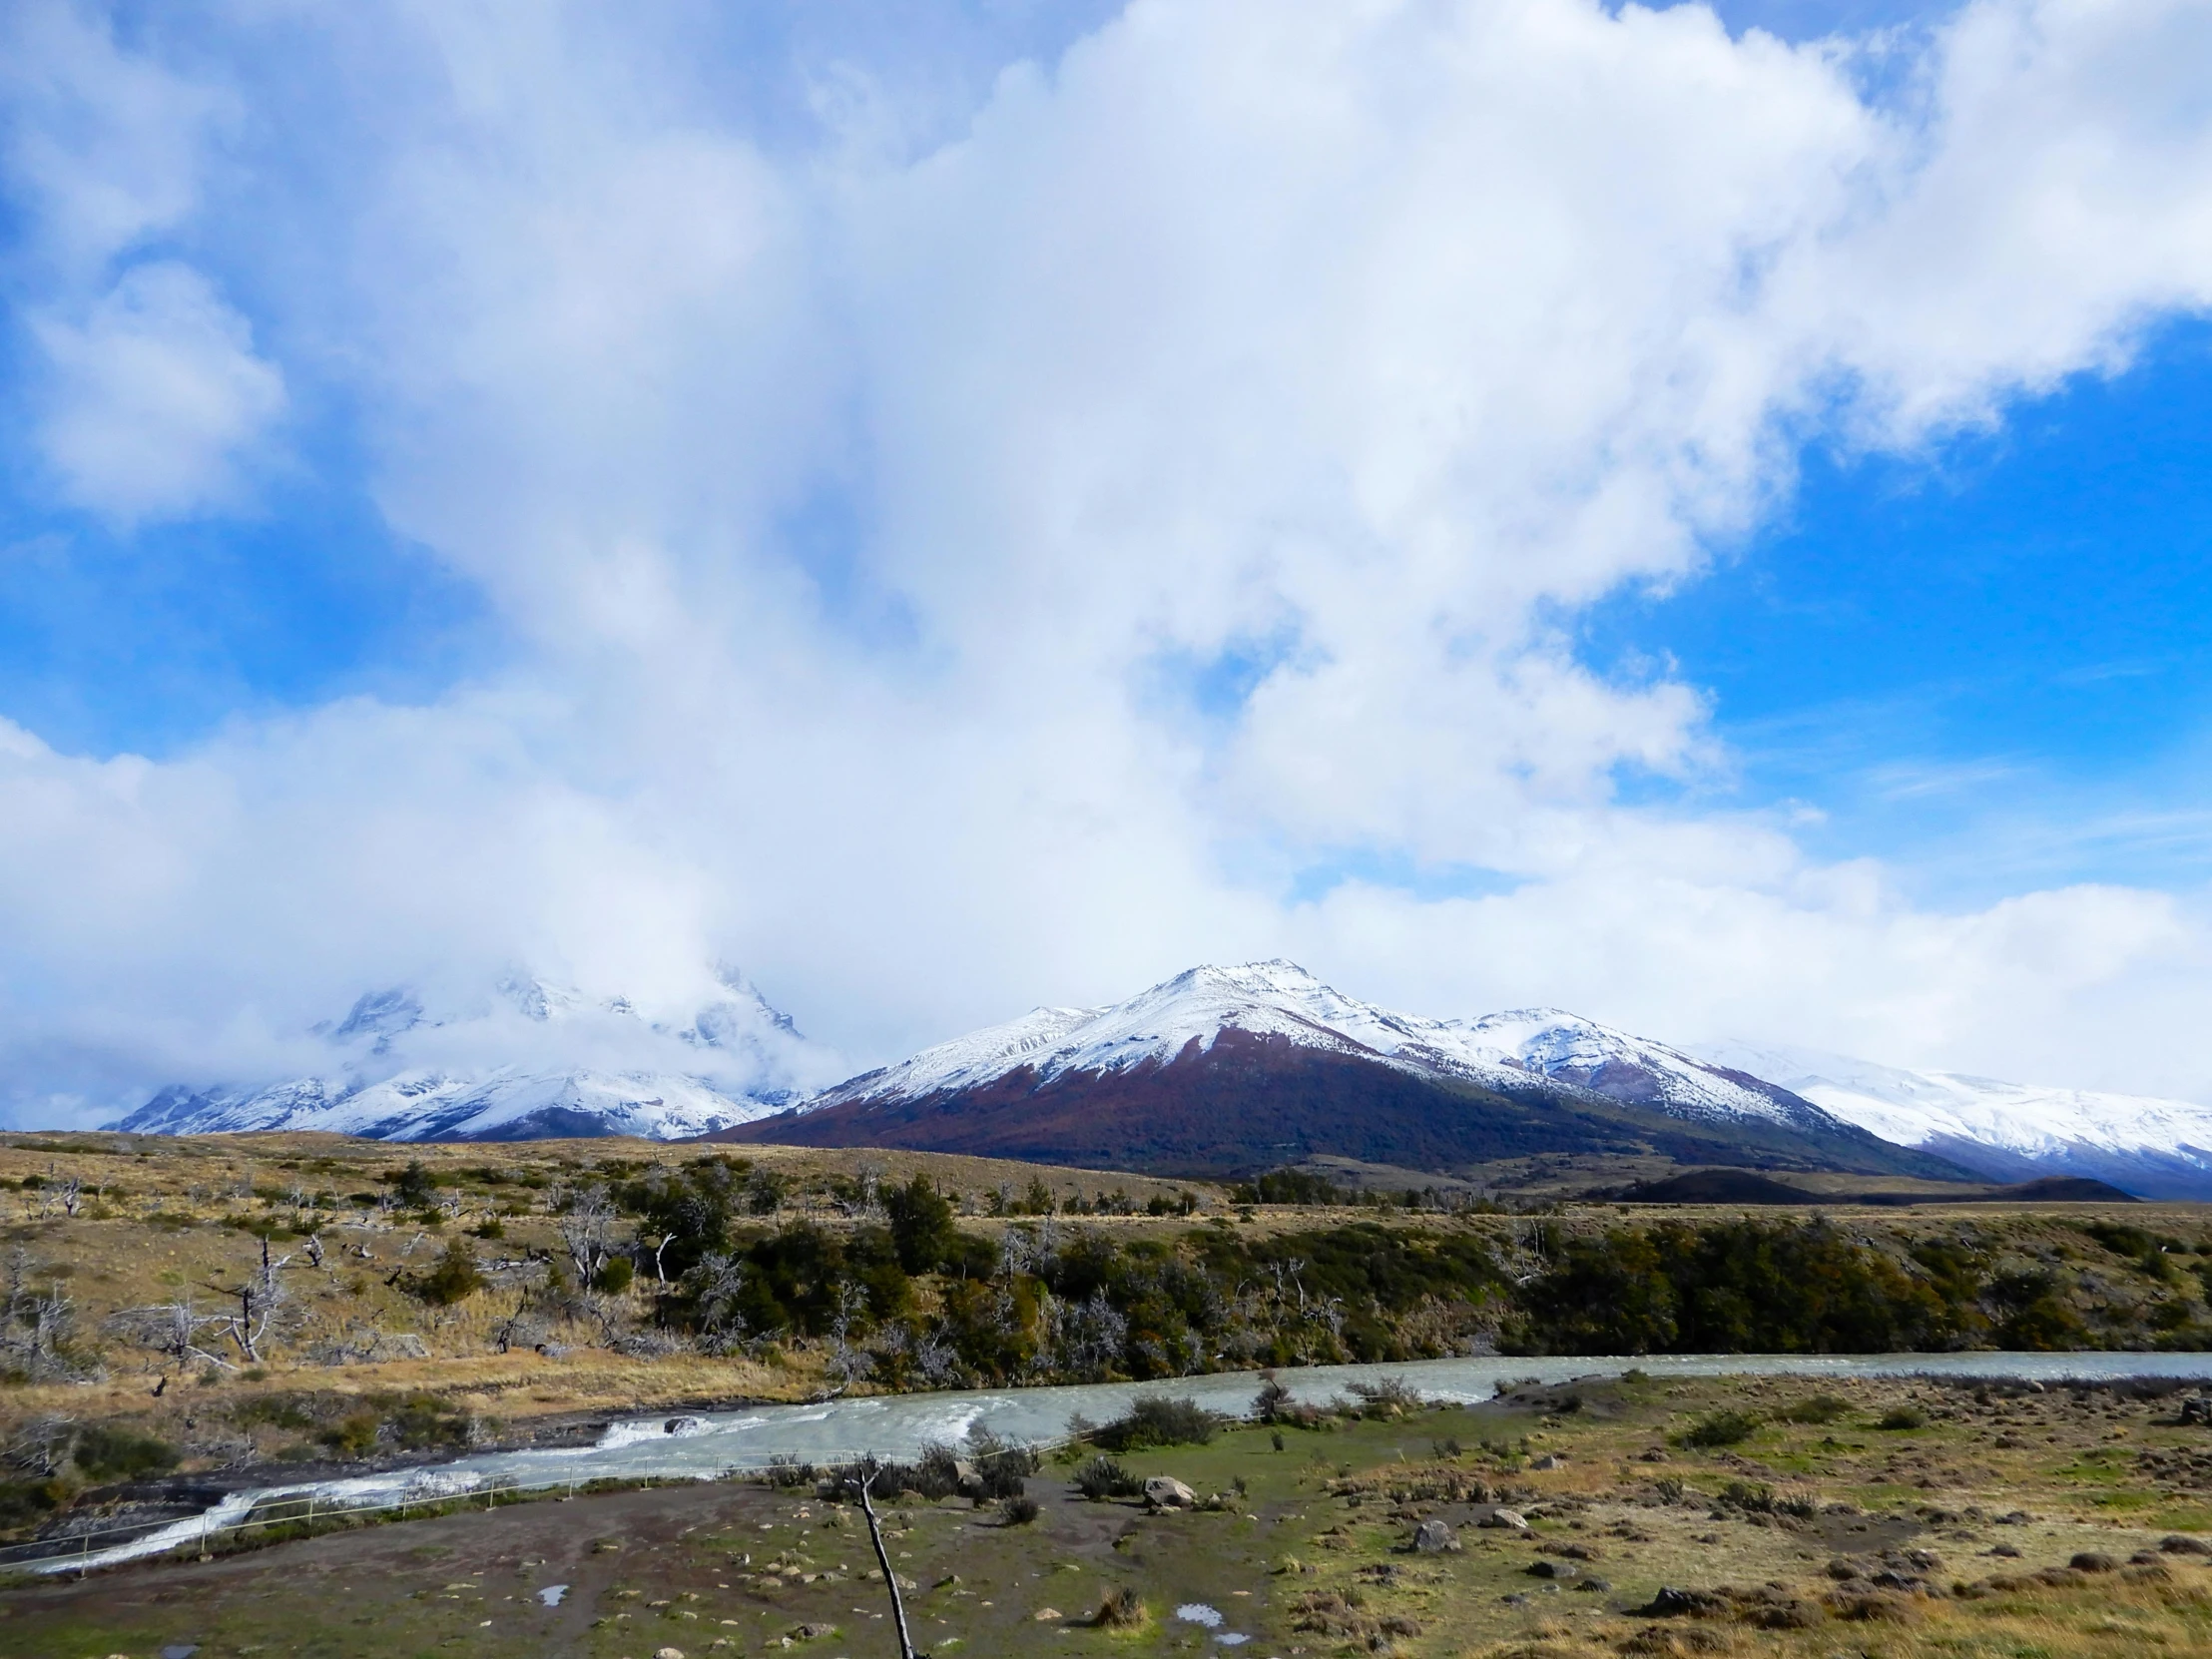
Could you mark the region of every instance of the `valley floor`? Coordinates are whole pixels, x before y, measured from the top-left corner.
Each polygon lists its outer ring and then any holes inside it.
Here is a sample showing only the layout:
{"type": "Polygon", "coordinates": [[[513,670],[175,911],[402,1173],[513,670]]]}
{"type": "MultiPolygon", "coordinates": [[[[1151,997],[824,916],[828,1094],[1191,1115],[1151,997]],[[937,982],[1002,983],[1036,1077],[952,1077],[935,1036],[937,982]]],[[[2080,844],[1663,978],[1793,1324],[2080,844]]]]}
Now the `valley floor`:
{"type": "MultiPolygon", "coordinates": [[[[2101,1659],[2212,1651],[2212,1427],[2179,1422],[2176,1394],[2136,1398],[2127,1387],[2049,1389],[1786,1381],[1643,1382],[1631,1378],[1515,1392],[1472,1409],[1378,1408],[1311,1427],[1232,1426],[1208,1442],[1126,1453],[1131,1473],[1175,1475],[1219,1507],[1165,1512],[1076,1494],[1070,1458],[1028,1477],[1039,1515],[1025,1526],[959,1499],[889,1505],[890,1544],[920,1648],[941,1655],[1390,1654],[1545,1659],[1671,1654],[1877,1655],[1882,1659],[2101,1659]],[[1115,1590],[1142,1604],[1140,1622],[1111,1629],[1090,1622],[1115,1590]],[[1443,1522],[1454,1548],[1430,1554],[1408,1548],[1421,1522],[1443,1522]],[[1476,1524],[1503,1503],[1525,1518],[1526,1529],[1476,1524]]],[[[895,1652],[865,1535],[850,1507],[800,1488],[726,1483],[605,1493],[346,1531],[210,1560],[165,1562],[0,1590],[0,1654],[71,1656],[198,1650],[201,1658],[573,1655],[599,1659],[807,1652],[830,1656],[895,1652]]]]}

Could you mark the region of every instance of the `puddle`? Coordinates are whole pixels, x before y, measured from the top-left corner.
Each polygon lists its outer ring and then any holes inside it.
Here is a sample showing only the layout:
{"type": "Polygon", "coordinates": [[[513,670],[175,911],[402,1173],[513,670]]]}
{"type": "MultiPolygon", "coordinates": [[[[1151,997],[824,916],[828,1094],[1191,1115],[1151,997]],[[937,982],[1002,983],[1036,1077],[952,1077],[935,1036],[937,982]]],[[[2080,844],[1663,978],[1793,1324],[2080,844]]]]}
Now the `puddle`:
{"type": "Polygon", "coordinates": [[[1211,1630],[1219,1628],[1224,1622],[1224,1615],[1217,1609],[1204,1603],[1191,1603],[1177,1606],[1176,1617],[1182,1621],[1200,1625],[1211,1630]]]}
{"type": "Polygon", "coordinates": [[[535,1592],[537,1599],[546,1607],[555,1607],[560,1604],[569,1587],[566,1583],[545,1586],[535,1592]]]}

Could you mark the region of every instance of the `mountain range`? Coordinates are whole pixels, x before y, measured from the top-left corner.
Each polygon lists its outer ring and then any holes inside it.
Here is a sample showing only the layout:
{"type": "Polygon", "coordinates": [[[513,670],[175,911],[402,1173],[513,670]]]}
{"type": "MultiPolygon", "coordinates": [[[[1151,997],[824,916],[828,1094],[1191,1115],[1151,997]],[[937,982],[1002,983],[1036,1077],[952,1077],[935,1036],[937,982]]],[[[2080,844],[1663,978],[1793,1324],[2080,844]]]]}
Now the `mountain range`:
{"type": "Polygon", "coordinates": [[[1681,1162],[1969,1179],[1968,1172],[1936,1156],[1897,1147],[1757,1078],[1556,1010],[1515,1011],[1473,1020],[1436,1020],[1390,1012],[1344,995],[1288,960],[1192,969],[1125,1002],[1095,1009],[1046,1008],[839,1084],[777,1116],[717,1133],[716,1139],[819,1145],[879,1145],[1171,1173],[1229,1175],[1326,1154],[1425,1170],[1545,1153],[1659,1155],[1681,1162]]]}
{"type": "Polygon", "coordinates": [[[476,1005],[432,1013],[406,988],[363,994],[342,1019],[314,1029],[328,1062],[309,1074],[272,1082],[170,1086],[111,1127],[122,1131],[175,1134],[312,1129],[396,1141],[527,1139],[622,1134],[670,1140],[699,1136],[776,1112],[803,1099],[825,1074],[825,1056],[736,971],[722,970],[713,996],[680,1022],[650,1020],[625,998],[595,999],[535,976],[509,976],[476,1005]]]}
{"type": "Polygon", "coordinates": [[[1890,1141],[1939,1155],[2005,1182],[2066,1175],[2101,1180],[2147,1199],[2212,1200],[2212,1109],[2188,1102],[2121,1094],[2024,1085],[1957,1073],[1911,1071],[1814,1050],[1737,1042],[1697,1045],[1692,1051],[1719,1065],[1753,1069],[1836,1115],[1890,1141]]]}
{"type": "Polygon", "coordinates": [[[2212,1111],[2189,1103],[2016,1085],[1956,1074],[1909,1071],[1815,1051],[1741,1042],[1668,1045],[1551,1008],[1442,1020],[1393,1012],[1344,995],[1288,961],[1194,968],[1122,1002],[1095,1008],[1046,1007],[837,1083],[835,1061],[734,971],[686,1018],[649,1020],[622,997],[595,1000],[532,975],[511,975],[476,1006],[430,1013],[408,989],[374,991],[313,1034],[328,1063],[284,1081],[168,1087],[112,1127],[151,1134],[311,1128],[395,1140],[511,1139],[610,1134],[823,1145],[884,1145],[1186,1174],[1241,1174],[1324,1154],[1432,1171],[1551,1152],[1656,1155],[1683,1164],[2014,1182],[2052,1175],[2096,1177],[2147,1197],[2212,1198],[2212,1111]]]}

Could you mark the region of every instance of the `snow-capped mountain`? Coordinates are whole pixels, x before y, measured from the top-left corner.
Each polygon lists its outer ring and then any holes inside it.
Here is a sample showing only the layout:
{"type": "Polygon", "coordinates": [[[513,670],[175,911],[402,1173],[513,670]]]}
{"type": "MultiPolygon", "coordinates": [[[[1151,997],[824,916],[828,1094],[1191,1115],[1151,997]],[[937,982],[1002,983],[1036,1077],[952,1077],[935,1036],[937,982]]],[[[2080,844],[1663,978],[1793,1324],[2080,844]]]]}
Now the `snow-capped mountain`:
{"type": "Polygon", "coordinates": [[[530,976],[510,976],[478,1005],[432,1015],[413,991],[396,987],[362,995],[343,1018],[314,1028],[329,1062],[310,1074],[272,1082],[171,1086],[112,1127],[145,1134],[316,1130],[390,1140],[502,1140],[617,1134],[666,1139],[693,1137],[741,1124],[790,1106],[821,1080],[830,1062],[739,974],[723,971],[714,997],[681,1022],[647,1020],[626,998],[592,999],[573,989],[530,976]]]}
{"type": "Polygon", "coordinates": [[[1294,962],[1278,959],[1231,966],[1195,967],[1122,1003],[1091,1009],[1042,1007],[1016,1020],[932,1047],[893,1067],[855,1077],[800,1105],[807,1112],[857,1099],[912,1099],[990,1084],[1020,1068],[1032,1069],[1041,1085],[1065,1074],[1115,1072],[1211,1049],[1225,1032],[1281,1037],[1308,1048],[1385,1058],[1409,1070],[1517,1090],[1536,1075],[1676,1117],[1713,1121],[1752,1118],[1811,1128],[1832,1127],[1818,1108],[1758,1079],[1731,1073],[1663,1045],[1557,1010],[1519,1010],[1468,1020],[1441,1020],[1392,1012],[1339,993],[1294,962]]]}
{"type": "Polygon", "coordinates": [[[1810,1049],[1730,1041],[1696,1045],[1695,1051],[1716,1064],[1756,1074],[1887,1140],[1927,1150],[2008,1182],[2055,1174],[2093,1177],[2149,1198],[2212,1199],[2212,1108],[2188,1102],[2012,1083],[1955,1073],[1912,1071],[1810,1049]]]}
{"type": "Polygon", "coordinates": [[[1780,1088],[1579,1017],[1544,1009],[1449,1021],[1392,1012],[1342,994],[1288,960],[1194,968],[1121,1003],[1091,1009],[1047,1007],[843,1082],[774,1119],[728,1132],[727,1138],[923,1147],[1133,1168],[1242,1169],[1324,1152],[1425,1168],[1542,1152],[1661,1150],[1688,1161],[1957,1175],[1937,1159],[1901,1152],[1780,1088]]]}

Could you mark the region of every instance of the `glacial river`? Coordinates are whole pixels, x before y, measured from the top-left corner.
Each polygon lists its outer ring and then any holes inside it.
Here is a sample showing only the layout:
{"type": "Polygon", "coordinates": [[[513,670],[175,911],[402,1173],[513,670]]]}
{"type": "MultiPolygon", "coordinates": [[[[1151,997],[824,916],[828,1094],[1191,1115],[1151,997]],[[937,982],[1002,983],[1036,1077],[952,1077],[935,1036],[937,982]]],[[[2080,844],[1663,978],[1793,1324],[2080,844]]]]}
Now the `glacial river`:
{"type": "MultiPolygon", "coordinates": [[[[382,1474],[248,1490],[229,1495],[211,1511],[104,1547],[64,1546],[69,1553],[19,1564],[40,1571],[73,1571],[157,1554],[221,1529],[277,1500],[314,1498],[318,1509],[386,1507],[400,1499],[429,1502],[493,1488],[546,1488],[606,1479],[709,1479],[787,1459],[824,1464],[871,1454],[909,1460],[930,1442],[960,1442],[973,1428],[1040,1445],[1065,1439],[1071,1415],[1110,1421],[1144,1393],[1189,1396],[1224,1415],[1248,1415],[1260,1384],[1256,1373],[1233,1373],[1140,1383],[1110,1383],[907,1394],[619,1419],[593,1444],[485,1452],[382,1474]]],[[[1396,1364],[1282,1369],[1275,1375],[1300,1402],[1326,1403],[1357,1383],[1397,1377],[1435,1401],[1474,1402],[1492,1398],[1498,1382],[1528,1379],[1556,1382],[1639,1368],[1653,1377],[1778,1376],[1837,1379],[1918,1376],[2044,1382],[2138,1378],[2212,1379],[2212,1353],[1972,1353],[1871,1356],[1482,1357],[1396,1364]]]]}

